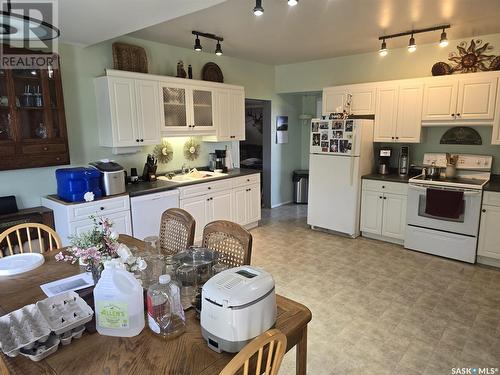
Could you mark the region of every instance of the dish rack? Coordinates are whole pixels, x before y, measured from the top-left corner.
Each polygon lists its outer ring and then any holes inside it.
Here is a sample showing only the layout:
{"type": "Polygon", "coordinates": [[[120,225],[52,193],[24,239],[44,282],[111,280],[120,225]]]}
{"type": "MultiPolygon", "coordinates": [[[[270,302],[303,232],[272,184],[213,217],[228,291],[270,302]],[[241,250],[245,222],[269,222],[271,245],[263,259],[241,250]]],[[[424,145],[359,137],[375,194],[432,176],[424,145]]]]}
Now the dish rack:
{"type": "Polygon", "coordinates": [[[77,339],[81,337],[85,329],[84,325],[92,319],[93,311],[77,293],[72,291],[51,297],[27,306],[0,317],[0,348],[7,356],[14,357],[20,354],[25,356],[34,361],[38,361],[57,351],[59,344],[66,345],[70,344],[73,339],[77,339]]]}

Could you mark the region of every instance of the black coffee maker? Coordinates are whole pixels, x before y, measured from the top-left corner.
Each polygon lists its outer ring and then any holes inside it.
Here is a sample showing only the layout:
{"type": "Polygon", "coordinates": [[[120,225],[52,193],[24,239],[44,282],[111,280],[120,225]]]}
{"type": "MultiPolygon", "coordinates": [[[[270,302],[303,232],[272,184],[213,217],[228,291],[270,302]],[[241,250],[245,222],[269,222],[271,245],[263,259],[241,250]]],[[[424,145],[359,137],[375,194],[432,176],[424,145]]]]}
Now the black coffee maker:
{"type": "Polygon", "coordinates": [[[222,170],[222,172],[227,172],[226,161],[226,150],[215,150],[216,162],[215,169],[218,170],[222,170]]]}

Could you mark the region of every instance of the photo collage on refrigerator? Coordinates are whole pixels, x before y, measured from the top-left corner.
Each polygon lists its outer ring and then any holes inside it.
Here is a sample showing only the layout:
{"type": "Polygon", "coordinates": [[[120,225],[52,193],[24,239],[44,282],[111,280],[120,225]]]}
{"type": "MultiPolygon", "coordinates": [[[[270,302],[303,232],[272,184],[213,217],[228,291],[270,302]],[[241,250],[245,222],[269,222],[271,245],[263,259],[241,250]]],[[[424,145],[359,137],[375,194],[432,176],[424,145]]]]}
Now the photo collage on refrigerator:
{"type": "Polygon", "coordinates": [[[350,154],[352,149],[353,134],[354,128],[353,120],[343,120],[312,120],[311,125],[312,136],[311,139],[312,145],[311,152],[331,153],[350,154]]]}

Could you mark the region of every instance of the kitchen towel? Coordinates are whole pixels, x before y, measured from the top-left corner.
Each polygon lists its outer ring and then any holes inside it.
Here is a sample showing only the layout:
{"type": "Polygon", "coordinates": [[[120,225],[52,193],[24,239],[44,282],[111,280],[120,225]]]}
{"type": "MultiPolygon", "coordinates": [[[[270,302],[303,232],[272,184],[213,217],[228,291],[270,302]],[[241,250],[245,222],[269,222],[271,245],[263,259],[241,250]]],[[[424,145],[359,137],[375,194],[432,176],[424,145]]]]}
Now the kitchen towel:
{"type": "Polygon", "coordinates": [[[437,217],[453,219],[458,219],[462,213],[464,208],[464,203],[463,198],[464,194],[463,191],[456,191],[437,189],[428,188],[426,192],[426,204],[425,213],[437,217]]]}

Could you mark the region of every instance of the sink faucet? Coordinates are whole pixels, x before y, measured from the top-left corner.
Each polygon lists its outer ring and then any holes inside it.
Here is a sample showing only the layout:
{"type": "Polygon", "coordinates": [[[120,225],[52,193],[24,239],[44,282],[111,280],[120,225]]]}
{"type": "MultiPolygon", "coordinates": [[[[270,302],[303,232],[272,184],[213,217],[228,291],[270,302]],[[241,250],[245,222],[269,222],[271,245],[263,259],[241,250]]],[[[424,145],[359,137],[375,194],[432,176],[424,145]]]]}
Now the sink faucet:
{"type": "Polygon", "coordinates": [[[190,169],[188,165],[187,164],[183,164],[181,168],[182,174],[186,174],[189,173],[190,169]]]}

